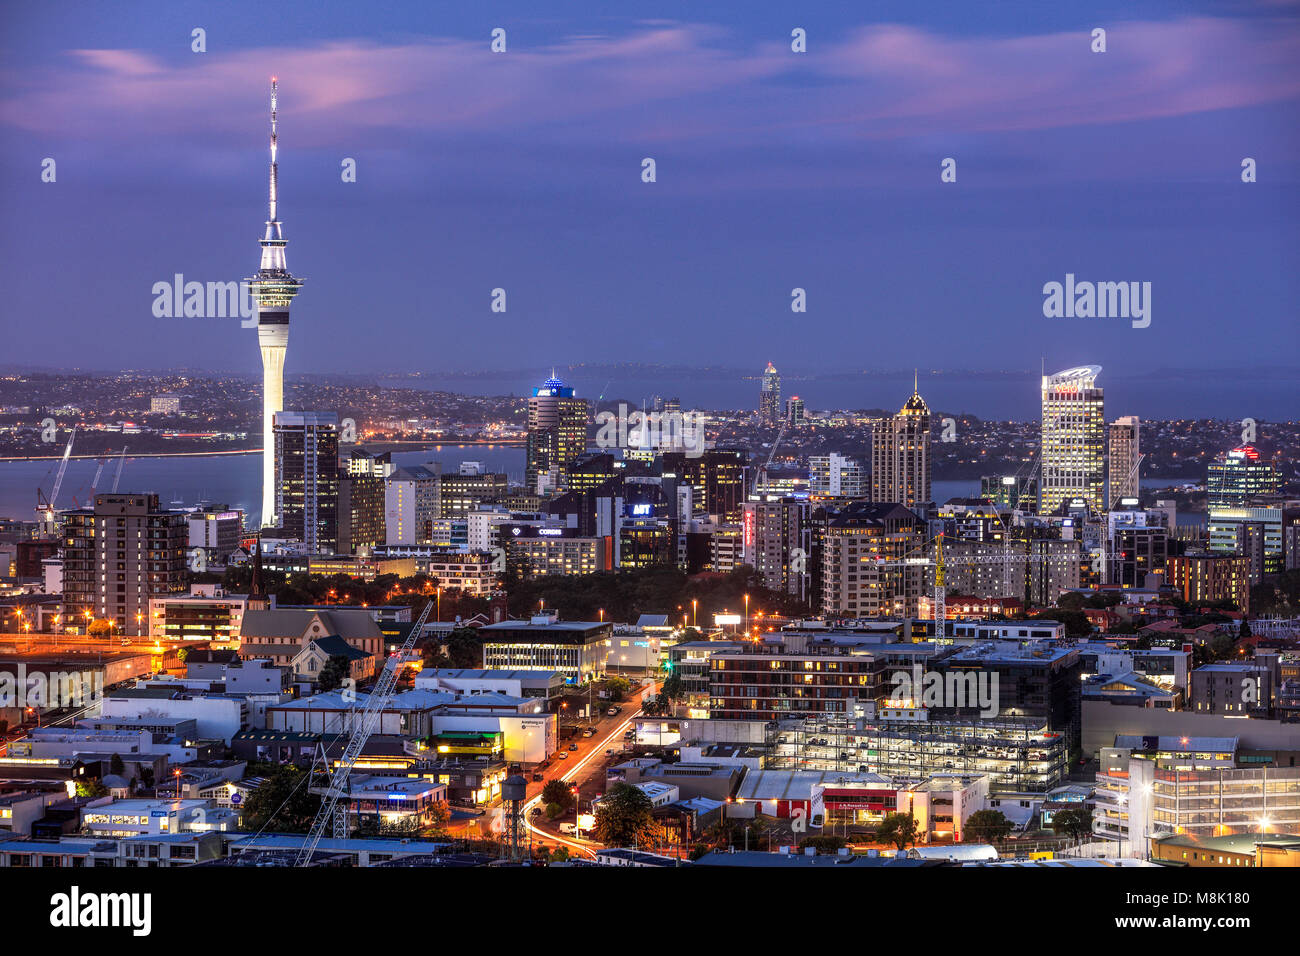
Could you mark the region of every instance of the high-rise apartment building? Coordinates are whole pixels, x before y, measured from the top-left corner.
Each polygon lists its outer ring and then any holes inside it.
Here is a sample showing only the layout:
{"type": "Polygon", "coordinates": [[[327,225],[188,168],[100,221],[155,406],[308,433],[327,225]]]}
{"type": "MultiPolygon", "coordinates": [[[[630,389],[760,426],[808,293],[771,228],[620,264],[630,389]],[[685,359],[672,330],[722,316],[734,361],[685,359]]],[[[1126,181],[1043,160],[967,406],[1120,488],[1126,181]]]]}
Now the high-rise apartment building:
{"type": "Polygon", "coordinates": [[[758,413],[761,424],[775,427],[779,423],[781,410],[780,396],[781,390],[781,379],[777,370],[769,361],[761,377],[758,413]]]}
{"type": "Polygon", "coordinates": [[[311,554],[329,554],[337,552],[339,525],[339,427],[336,413],[311,411],[281,411],[274,415],[274,438],[276,473],[276,512],[282,533],[288,538],[302,542],[311,554]]]}
{"type": "Polygon", "coordinates": [[[65,513],[64,540],[64,584],[62,614],[69,623],[88,624],[91,617],[114,621],[120,634],[145,636],[149,633],[150,598],[183,592],[186,588],[188,516],[185,512],[160,509],[157,494],[116,494],[96,494],[93,506],[65,513]]]}
{"type": "Polygon", "coordinates": [[[820,548],[822,564],[822,613],[829,617],[859,618],[897,615],[916,616],[919,610],[919,598],[924,588],[926,567],[923,563],[910,563],[907,558],[925,560],[925,526],[913,512],[898,504],[859,502],[847,506],[826,519],[820,548]]]}
{"type": "Polygon", "coordinates": [[[1101,370],[1100,366],[1084,366],[1065,370],[1042,379],[1040,513],[1051,514],[1075,499],[1082,499],[1094,511],[1103,510],[1105,420],[1103,390],[1095,385],[1101,370]]]}
{"type": "Polygon", "coordinates": [[[866,496],[868,488],[866,477],[863,469],[857,461],[833,452],[823,456],[810,456],[809,461],[810,484],[809,491],[814,498],[857,498],[866,496]]]}
{"type": "Polygon", "coordinates": [[[871,497],[873,501],[901,504],[908,508],[921,507],[931,500],[931,470],[930,447],[931,413],[914,384],[914,390],[898,414],[879,422],[873,430],[872,455],[871,497]]]}
{"type": "Polygon", "coordinates": [[[530,493],[550,493],[562,488],[566,479],[568,466],[586,450],[588,406],[585,399],[577,398],[572,387],[565,386],[558,378],[553,376],[541,386],[534,389],[528,401],[528,425],[525,470],[526,490],[530,493]]]}
{"type": "Polygon", "coordinates": [[[390,545],[421,544],[431,542],[433,522],[440,517],[439,491],[440,487],[439,475],[431,469],[423,466],[411,466],[397,469],[388,478],[385,496],[385,529],[386,543],[390,545]]]}
{"type": "Polygon", "coordinates": [[[743,562],[754,568],[763,578],[766,588],[793,595],[802,600],[806,597],[810,546],[810,504],[806,498],[770,495],[744,503],[743,524],[743,562]]]}
{"type": "Polygon", "coordinates": [[[1140,428],[1140,422],[1137,416],[1123,416],[1108,426],[1108,462],[1109,508],[1118,508],[1123,498],[1139,498],[1140,428]]]}

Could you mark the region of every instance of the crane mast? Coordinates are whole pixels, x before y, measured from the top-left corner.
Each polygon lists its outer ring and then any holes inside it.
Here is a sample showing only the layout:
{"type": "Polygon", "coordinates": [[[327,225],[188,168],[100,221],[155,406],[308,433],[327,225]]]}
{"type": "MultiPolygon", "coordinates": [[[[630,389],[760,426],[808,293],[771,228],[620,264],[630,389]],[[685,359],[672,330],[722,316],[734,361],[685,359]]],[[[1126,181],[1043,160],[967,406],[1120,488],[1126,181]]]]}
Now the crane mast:
{"type": "Polygon", "coordinates": [[[338,800],[347,792],[350,774],[366,743],[377,727],[382,713],[390,704],[400,670],[407,662],[417,637],[421,633],[435,601],[430,600],[411,629],[400,650],[389,657],[360,714],[354,718],[352,734],[337,765],[329,776],[328,786],[318,791],[322,796],[321,805],[295,862],[295,866],[303,866],[309,863],[324,833],[326,826],[332,824],[334,837],[341,840],[347,837],[347,807],[337,808],[338,800]]]}

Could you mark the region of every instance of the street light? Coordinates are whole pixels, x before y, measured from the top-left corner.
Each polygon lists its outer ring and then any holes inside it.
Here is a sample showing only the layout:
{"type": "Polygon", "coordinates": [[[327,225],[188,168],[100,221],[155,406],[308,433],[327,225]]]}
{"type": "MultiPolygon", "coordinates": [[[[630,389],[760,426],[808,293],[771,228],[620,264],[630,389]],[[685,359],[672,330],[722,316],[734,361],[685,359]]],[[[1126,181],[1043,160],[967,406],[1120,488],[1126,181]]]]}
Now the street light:
{"type": "Polygon", "coordinates": [[[697,627],[698,625],[697,613],[698,603],[698,599],[692,599],[692,627],[697,627]]]}
{"type": "Polygon", "coordinates": [[[750,597],[747,592],[743,597],[744,605],[744,630],[748,633],[749,605],[750,597]]]}

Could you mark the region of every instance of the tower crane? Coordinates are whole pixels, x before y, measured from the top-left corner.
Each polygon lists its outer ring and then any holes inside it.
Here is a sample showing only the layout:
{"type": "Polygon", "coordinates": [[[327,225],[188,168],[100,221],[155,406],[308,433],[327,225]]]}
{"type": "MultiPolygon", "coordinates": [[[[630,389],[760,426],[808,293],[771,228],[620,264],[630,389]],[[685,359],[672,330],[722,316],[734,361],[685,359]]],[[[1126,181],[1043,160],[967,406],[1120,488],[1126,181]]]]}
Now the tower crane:
{"type": "Polygon", "coordinates": [[[295,866],[303,866],[309,863],[328,825],[332,824],[334,837],[341,840],[347,837],[347,806],[337,807],[339,798],[347,792],[350,774],[365,745],[378,726],[382,712],[388,707],[392,699],[398,675],[409,659],[417,637],[422,631],[435,602],[430,600],[411,629],[401,648],[389,657],[361,712],[354,718],[352,734],[338,763],[329,775],[327,787],[312,790],[322,796],[321,805],[295,861],[295,866]]]}
{"type": "Polygon", "coordinates": [[[41,533],[46,534],[53,534],[57,532],[55,506],[68,464],[75,436],[76,426],[74,425],[69,435],[68,443],[63,453],[49,498],[45,499],[39,487],[37,488],[38,497],[37,516],[41,533]]]}
{"type": "Polygon", "coordinates": [[[783,418],[766,460],[759,470],[755,485],[755,493],[766,487],[768,471],[773,461],[779,445],[785,433],[788,423],[788,418],[783,418]]]}
{"type": "Polygon", "coordinates": [[[127,447],[124,445],[119,457],[118,465],[112,486],[111,492],[115,494],[118,490],[118,486],[120,481],[127,447]]]}

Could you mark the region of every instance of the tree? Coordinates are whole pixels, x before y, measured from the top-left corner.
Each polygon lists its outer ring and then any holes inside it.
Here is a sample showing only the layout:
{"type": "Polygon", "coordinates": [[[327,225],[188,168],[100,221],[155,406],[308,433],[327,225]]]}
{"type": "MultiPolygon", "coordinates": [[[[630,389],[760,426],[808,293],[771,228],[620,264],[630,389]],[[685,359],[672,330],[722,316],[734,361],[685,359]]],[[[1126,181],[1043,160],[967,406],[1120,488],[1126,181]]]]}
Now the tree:
{"type": "Polygon", "coordinates": [[[1050,824],[1056,835],[1068,837],[1076,842],[1080,841],[1092,832],[1092,810],[1084,808],[1072,808],[1056,812],[1050,824]]]}
{"type": "Polygon", "coordinates": [[[549,856],[549,861],[559,863],[568,861],[569,857],[569,849],[562,845],[551,850],[549,856]]]}
{"type": "Polygon", "coordinates": [[[1005,815],[995,810],[985,809],[976,811],[967,818],[963,828],[964,837],[974,842],[997,843],[1005,839],[1012,830],[1012,823],[1005,815]]]}
{"type": "Polygon", "coordinates": [[[429,827],[433,836],[440,836],[445,835],[452,816],[449,804],[444,801],[437,801],[430,808],[430,820],[429,827]]]}
{"type": "Polygon", "coordinates": [[[77,781],[75,787],[77,796],[94,798],[108,795],[109,791],[107,787],[100,778],[83,778],[77,781]]]}
{"type": "Polygon", "coordinates": [[[186,647],[182,647],[177,650],[177,659],[183,664],[186,662],[190,653],[190,649],[186,647]]]}
{"type": "Polygon", "coordinates": [[[915,819],[910,814],[898,813],[891,813],[885,815],[877,831],[876,837],[879,842],[893,843],[900,852],[906,849],[909,844],[914,844],[919,834],[915,819]]]}
{"type": "Polygon", "coordinates": [[[660,695],[669,701],[675,701],[684,697],[685,693],[680,675],[675,671],[671,671],[663,683],[660,691],[660,695]]]}
{"type": "Polygon", "coordinates": [[[327,692],[340,687],[349,675],[350,670],[348,659],[343,655],[331,655],[321,670],[317,679],[318,687],[321,692],[327,692]]]}
{"type": "Polygon", "coordinates": [[[115,627],[115,622],[105,618],[96,618],[87,626],[87,634],[91,636],[103,638],[111,635],[115,627]]]}
{"type": "Polygon", "coordinates": [[[559,779],[552,779],[547,781],[542,790],[541,797],[543,803],[558,805],[563,812],[573,805],[573,795],[569,784],[559,779]]]}
{"type": "Polygon", "coordinates": [[[118,753],[113,753],[110,760],[110,774],[120,776],[124,774],[125,769],[123,761],[121,757],[118,753]]]}
{"type": "Polygon", "coordinates": [[[448,635],[446,647],[451,668],[480,668],[483,664],[482,640],[475,628],[456,628],[448,635]]]}
{"type": "Polygon", "coordinates": [[[1250,638],[1252,634],[1248,620],[1244,616],[1241,620],[1238,636],[1238,640],[1250,638]]]}
{"type": "Polygon", "coordinates": [[[616,702],[623,700],[631,688],[631,683],[625,678],[616,676],[609,678],[606,682],[606,690],[610,699],[616,702]]]}
{"type": "Polygon", "coordinates": [[[639,788],[623,783],[613,785],[597,804],[595,816],[595,834],[601,842],[614,847],[655,845],[662,841],[662,829],[653,818],[653,806],[649,797],[639,788]]]}
{"type": "Polygon", "coordinates": [[[250,793],[244,806],[243,817],[244,827],[256,832],[264,828],[270,832],[302,833],[308,831],[320,805],[320,797],[309,792],[308,772],[293,765],[283,765],[269,775],[263,784],[250,793]]]}

